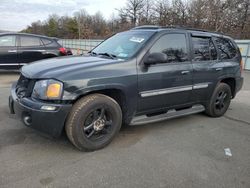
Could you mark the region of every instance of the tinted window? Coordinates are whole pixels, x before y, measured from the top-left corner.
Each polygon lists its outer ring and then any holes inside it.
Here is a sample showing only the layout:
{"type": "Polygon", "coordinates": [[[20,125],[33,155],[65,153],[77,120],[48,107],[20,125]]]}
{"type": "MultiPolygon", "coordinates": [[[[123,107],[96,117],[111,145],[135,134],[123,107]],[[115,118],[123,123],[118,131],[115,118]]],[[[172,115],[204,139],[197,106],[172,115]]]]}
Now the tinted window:
{"type": "Polygon", "coordinates": [[[188,60],[187,49],[186,39],[185,34],[168,34],[163,36],[153,45],[154,46],[150,49],[150,53],[155,53],[159,52],[164,53],[168,56],[168,62],[183,62],[188,60]]]}
{"type": "Polygon", "coordinates": [[[218,55],[217,56],[217,51],[214,44],[212,40],[210,38],[209,43],[209,47],[211,58],[212,60],[216,60],[218,55]]]}
{"type": "Polygon", "coordinates": [[[193,48],[194,52],[194,56],[193,60],[196,61],[201,61],[216,60],[217,58],[217,52],[215,47],[213,43],[211,38],[209,37],[192,37],[193,48]]]}
{"type": "Polygon", "coordinates": [[[43,39],[41,39],[44,45],[48,45],[52,43],[52,41],[51,40],[42,38],[43,39]]]}
{"type": "Polygon", "coordinates": [[[215,39],[216,43],[216,44],[220,53],[220,58],[223,59],[231,59],[236,56],[237,51],[233,44],[232,43],[232,42],[226,39],[221,38],[217,38],[215,39]]]}
{"type": "Polygon", "coordinates": [[[0,47],[4,47],[8,46],[12,47],[10,46],[16,46],[16,37],[13,35],[8,35],[6,36],[1,36],[0,39],[0,47]]]}
{"type": "Polygon", "coordinates": [[[42,45],[40,40],[41,39],[37,37],[33,37],[21,36],[20,39],[21,42],[21,46],[40,46],[42,45]]]}

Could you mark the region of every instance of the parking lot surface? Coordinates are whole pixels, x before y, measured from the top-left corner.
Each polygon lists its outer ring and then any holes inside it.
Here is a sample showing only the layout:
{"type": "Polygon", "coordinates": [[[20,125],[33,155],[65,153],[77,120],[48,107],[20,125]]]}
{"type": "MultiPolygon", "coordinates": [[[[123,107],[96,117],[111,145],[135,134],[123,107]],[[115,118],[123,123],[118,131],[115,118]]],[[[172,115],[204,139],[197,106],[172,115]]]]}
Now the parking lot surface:
{"type": "Polygon", "coordinates": [[[245,187],[250,188],[250,72],[244,72],[245,81],[243,88],[234,100],[225,116],[220,118],[210,118],[202,114],[193,115],[152,124],[123,128],[113,142],[107,147],[101,150],[93,152],[80,152],[73,147],[64,135],[56,140],[45,136],[36,131],[26,127],[13,115],[9,114],[7,101],[10,90],[10,84],[18,78],[18,73],[0,72],[0,187],[96,187],[166,187],[201,188],[208,187],[245,187]],[[232,156],[225,155],[225,148],[230,148],[232,156]]]}

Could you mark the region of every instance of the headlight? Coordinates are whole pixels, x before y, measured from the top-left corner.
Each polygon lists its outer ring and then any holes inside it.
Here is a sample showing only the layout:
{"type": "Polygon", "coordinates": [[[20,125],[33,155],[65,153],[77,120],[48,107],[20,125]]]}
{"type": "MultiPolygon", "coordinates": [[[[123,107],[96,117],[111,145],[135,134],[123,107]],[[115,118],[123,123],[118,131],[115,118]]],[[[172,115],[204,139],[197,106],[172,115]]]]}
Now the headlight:
{"type": "Polygon", "coordinates": [[[51,80],[41,80],[36,82],[33,90],[32,97],[44,100],[57,100],[61,99],[62,95],[63,88],[63,84],[60,82],[55,80],[49,79],[51,80]]]}

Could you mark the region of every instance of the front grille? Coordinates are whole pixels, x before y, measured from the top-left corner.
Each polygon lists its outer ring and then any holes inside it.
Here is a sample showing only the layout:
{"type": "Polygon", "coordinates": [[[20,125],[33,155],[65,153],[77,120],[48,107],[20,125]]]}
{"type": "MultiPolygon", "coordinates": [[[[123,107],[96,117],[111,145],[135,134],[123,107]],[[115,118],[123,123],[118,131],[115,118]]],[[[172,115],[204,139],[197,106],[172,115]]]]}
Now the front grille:
{"type": "Polygon", "coordinates": [[[18,97],[18,98],[29,97],[31,96],[32,92],[35,82],[34,80],[27,78],[21,74],[17,83],[16,89],[16,93],[18,97]]]}

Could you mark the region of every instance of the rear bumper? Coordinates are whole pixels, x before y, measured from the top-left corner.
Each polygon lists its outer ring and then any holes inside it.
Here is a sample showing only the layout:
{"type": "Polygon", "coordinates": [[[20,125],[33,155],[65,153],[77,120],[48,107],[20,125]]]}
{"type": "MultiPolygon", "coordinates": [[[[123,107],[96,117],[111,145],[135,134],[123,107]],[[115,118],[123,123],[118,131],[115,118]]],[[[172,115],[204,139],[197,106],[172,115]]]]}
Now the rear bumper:
{"type": "Polygon", "coordinates": [[[238,77],[237,79],[236,77],[235,90],[235,96],[237,92],[238,92],[242,89],[244,78],[242,77],[238,77]]]}
{"type": "Polygon", "coordinates": [[[30,98],[23,98],[19,99],[16,94],[15,87],[16,89],[16,84],[13,84],[11,90],[11,94],[9,97],[9,104],[10,112],[16,114],[22,121],[26,126],[36,129],[53,137],[59,137],[64,127],[65,121],[68,114],[72,106],[73,105],[67,104],[58,104],[39,102],[41,101],[35,101],[30,98]],[[55,107],[55,110],[52,111],[42,110],[41,109],[42,106],[48,106],[55,107]]]}

